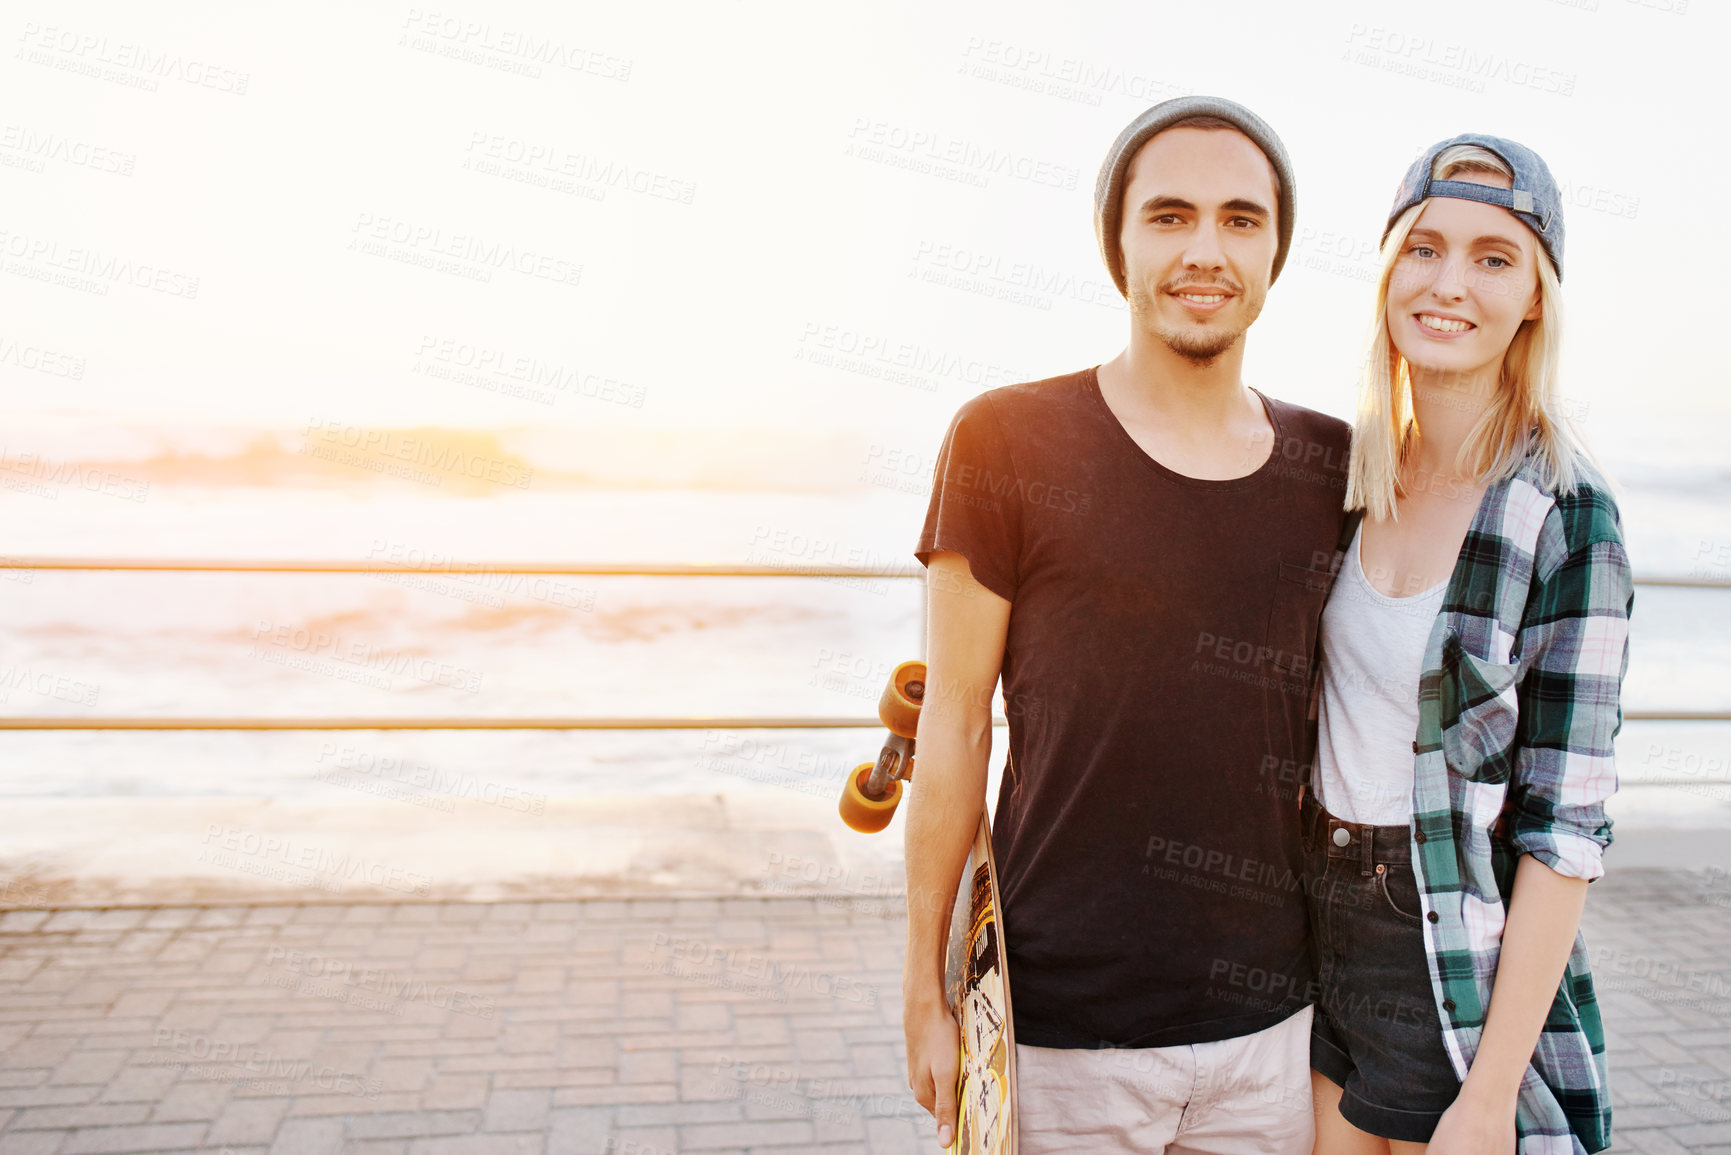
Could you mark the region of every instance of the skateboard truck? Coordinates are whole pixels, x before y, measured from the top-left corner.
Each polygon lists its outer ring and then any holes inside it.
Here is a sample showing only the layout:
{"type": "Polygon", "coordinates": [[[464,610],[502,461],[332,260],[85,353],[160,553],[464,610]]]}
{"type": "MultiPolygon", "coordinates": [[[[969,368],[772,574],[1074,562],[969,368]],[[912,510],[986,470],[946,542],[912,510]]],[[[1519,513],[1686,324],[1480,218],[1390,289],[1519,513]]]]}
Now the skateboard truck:
{"type": "Polygon", "coordinates": [[[852,829],[866,834],[883,830],[891,820],[903,794],[902,783],[912,778],[918,718],[924,697],[927,669],[924,661],[904,661],[893,670],[879,701],[879,717],[890,732],[875,763],[862,763],[849,774],[838,808],[843,821],[852,829]]]}

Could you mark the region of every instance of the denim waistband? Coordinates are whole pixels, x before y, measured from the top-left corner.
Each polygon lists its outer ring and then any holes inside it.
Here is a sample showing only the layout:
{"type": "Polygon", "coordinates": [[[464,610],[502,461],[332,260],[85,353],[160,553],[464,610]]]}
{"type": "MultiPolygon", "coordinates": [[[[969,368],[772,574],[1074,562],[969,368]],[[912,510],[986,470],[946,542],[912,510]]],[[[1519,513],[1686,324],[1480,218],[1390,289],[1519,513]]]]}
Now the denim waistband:
{"type": "Polygon", "coordinates": [[[1364,873],[1369,874],[1377,863],[1411,866],[1412,824],[1376,825],[1346,821],[1331,814],[1317,801],[1314,793],[1306,790],[1301,807],[1301,817],[1307,845],[1325,849],[1328,857],[1359,860],[1364,873]]]}

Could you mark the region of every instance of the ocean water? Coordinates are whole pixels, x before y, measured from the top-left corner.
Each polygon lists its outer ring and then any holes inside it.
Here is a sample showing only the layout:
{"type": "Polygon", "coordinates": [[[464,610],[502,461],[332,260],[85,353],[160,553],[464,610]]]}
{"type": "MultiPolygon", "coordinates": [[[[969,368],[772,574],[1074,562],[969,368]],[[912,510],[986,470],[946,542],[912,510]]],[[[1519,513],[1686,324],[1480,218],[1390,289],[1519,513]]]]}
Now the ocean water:
{"type": "MultiPolygon", "coordinates": [[[[289,798],[383,796],[414,805],[508,789],[537,795],[686,794],[771,789],[834,797],[846,768],[876,755],[875,730],[742,731],[725,726],[727,716],[875,717],[875,698],[890,667],[920,651],[921,584],[903,577],[926,504],[926,478],[861,469],[794,488],[593,485],[493,486],[462,494],[375,476],[219,485],[158,475],[148,460],[109,468],[148,487],[96,486],[13,471],[29,484],[0,486],[0,639],[0,711],[7,715],[200,717],[695,716],[717,722],[688,731],[566,732],[8,732],[0,743],[0,795],[43,797],[218,795],[289,798]],[[494,562],[679,562],[869,566],[870,578],[443,574],[446,559],[494,562]],[[384,574],[68,571],[20,568],[21,561],[40,556],[355,559],[402,567],[384,574]]],[[[1731,590],[1638,588],[1624,708],[1731,711],[1731,590]]],[[[1709,470],[1682,478],[1631,468],[1622,501],[1631,554],[1641,575],[1731,581],[1731,482],[1709,470]]],[[[1618,748],[1624,783],[1661,782],[1642,804],[1685,823],[1731,809],[1731,726],[1630,722],[1618,748]]]]}

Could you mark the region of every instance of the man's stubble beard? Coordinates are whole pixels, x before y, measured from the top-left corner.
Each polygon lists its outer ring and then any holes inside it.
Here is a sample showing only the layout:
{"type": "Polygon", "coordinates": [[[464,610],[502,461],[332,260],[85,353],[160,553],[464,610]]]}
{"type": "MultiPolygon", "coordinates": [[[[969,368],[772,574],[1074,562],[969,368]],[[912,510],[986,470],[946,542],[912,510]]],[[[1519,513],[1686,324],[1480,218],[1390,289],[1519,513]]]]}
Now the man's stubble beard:
{"type": "Polygon", "coordinates": [[[1246,307],[1247,317],[1242,327],[1232,330],[1211,327],[1198,330],[1190,327],[1172,328],[1163,324],[1157,309],[1158,297],[1184,287],[1187,282],[1183,279],[1163,286],[1152,292],[1139,282],[1131,281],[1128,302],[1134,320],[1145,332],[1199,368],[1207,368],[1220,356],[1242,340],[1249,327],[1259,316],[1266,297],[1266,292],[1252,299],[1245,295],[1241,287],[1233,286],[1246,307]]]}

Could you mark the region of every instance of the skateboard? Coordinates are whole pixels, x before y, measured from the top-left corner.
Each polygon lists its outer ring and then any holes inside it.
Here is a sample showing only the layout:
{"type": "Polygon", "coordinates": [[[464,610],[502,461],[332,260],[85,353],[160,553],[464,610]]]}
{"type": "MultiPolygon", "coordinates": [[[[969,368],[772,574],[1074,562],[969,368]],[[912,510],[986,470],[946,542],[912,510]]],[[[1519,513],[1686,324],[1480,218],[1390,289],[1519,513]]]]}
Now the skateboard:
{"type": "MultiPolygon", "coordinates": [[[[945,971],[946,994],[960,1034],[960,1055],[957,1094],[958,1112],[951,1151],[961,1155],[1016,1155],[1015,1049],[999,890],[989,822],[982,812],[951,908],[945,971]]],[[[867,834],[883,830],[890,822],[913,773],[917,724],[925,689],[926,666],[911,660],[896,666],[879,701],[879,717],[890,732],[875,763],[862,763],[849,774],[838,808],[848,827],[867,834]]]]}

